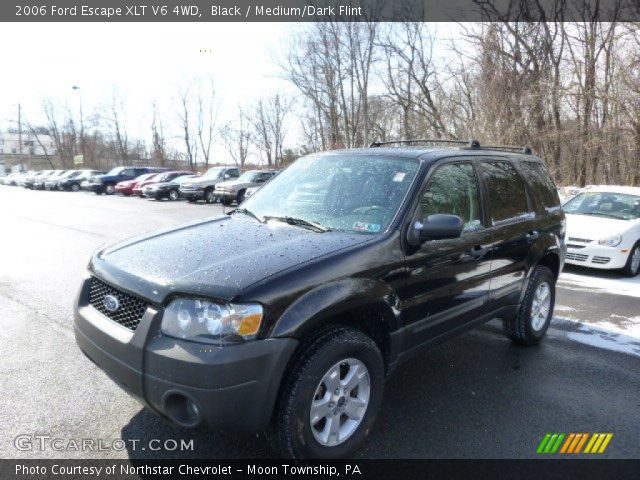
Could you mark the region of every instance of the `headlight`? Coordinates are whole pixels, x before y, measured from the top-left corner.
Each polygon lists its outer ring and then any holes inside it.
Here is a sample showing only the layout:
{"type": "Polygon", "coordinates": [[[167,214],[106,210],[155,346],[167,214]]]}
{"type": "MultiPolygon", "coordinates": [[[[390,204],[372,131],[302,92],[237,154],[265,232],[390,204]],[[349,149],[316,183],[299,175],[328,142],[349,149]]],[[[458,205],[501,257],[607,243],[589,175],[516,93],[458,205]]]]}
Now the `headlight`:
{"type": "Polygon", "coordinates": [[[601,245],[605,245],[611,247],[615,247],[619,245],[622,241],[622,236],[619,234],[615,234],[610,236],[599,239],[598,242],[601,245]]]}
{"type": "Polygon", "coordinates": [[[164,312],[161,328],[162,332],[167,335],[179,338],[210,343],[214,343],[225,338],[248,339],[256,335],[259,329],[263,314],[262,306],[255,304],[222,304],[201,300],[179,298],[172,301],[164,312]]]}

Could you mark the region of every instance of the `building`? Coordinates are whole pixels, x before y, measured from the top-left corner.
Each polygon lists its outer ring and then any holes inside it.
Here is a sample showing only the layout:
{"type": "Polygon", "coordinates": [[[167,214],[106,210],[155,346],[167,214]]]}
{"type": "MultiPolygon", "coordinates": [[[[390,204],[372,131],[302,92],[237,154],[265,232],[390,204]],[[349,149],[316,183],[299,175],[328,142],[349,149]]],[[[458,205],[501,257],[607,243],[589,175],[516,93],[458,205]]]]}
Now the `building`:
{"type": "Polygon", "coordinates": [[[0,132],[0,159],[4,155],[9,155],[13,156],[17,155],[26,157],[31,156],[52,156],[56,154],[55,142],[51,136],[39,134],[37,136],[30,133],[24,132],[21,135],[17,133],[12,133],[0,132]]]}

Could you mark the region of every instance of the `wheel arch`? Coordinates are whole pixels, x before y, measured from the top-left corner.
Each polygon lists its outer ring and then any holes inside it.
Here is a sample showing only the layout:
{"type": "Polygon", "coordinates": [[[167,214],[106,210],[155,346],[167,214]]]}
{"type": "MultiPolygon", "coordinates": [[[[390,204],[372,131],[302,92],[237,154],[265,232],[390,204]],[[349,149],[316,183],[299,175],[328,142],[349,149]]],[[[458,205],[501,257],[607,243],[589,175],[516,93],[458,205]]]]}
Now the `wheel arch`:
{"type": "Polygon", "coordinates": [[[270,332],[271,337],[293,337],[299,341],[299,349],[304,349],[304,345],[318,334],[334,327],[350,327],[361,331],[373,339],[381,350],[386,365],[394,361],[398,353],[392,342],[392,333],[400,329],[401,323],[398,297],[388,284],[382,281],[367,279],[344,279],[309,291],[296,300],[280,317],[270,332]]]}

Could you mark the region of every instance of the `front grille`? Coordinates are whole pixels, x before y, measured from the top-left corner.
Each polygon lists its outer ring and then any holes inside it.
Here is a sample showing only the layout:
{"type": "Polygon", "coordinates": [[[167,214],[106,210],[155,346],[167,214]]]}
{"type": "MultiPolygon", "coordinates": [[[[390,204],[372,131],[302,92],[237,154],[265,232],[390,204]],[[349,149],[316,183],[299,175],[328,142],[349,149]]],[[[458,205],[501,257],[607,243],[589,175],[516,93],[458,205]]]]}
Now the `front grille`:
{"type": "Polygon", "coordinates": [[[97,310],[110,319],[118,323],[131,330],[136,330],[139,323],[147,308],[148,304],[144,301],[116,289],[97,279],[92,277],[90,281],[89,298],[89,303],[97,310]],[[111,295],[118,300],[119,306],[115,311],[111,311],[106,308],[104,302],[106,295],[111,295]]]}
{"type": "Polygon", "coordinates": [[[605,264],[609,263],[611,259],[610,257],[594,256],[592,259],[592,263],[601,264],[605,264]]]}
{"type": "Polygon", "coordinates": [[[568,240],[582,243],[590,243],[594,240],[591,239],[589,239],[574,237],[569,237],[568,240]]]}
{"type": "Polygon", "coordinates": [[[585,262],[588,258],[588,255],[569,252],[567,252],[566,255],[566,259],[569,260],[585,262]]]}

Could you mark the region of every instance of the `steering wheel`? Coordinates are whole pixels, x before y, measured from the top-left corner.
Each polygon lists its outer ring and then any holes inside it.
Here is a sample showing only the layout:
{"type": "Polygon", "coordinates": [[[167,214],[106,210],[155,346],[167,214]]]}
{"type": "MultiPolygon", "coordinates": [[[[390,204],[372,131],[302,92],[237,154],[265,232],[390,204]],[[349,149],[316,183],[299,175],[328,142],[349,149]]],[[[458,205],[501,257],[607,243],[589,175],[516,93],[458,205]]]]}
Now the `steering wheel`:
{"type": "Polygon", "coordinates": [[[384,211],[387,209],[383,207],[378,205],[373,205],[371,206],[365,206],[356,208],[351,212],[353,213],[357,213],[368,214],[377,211],[384,211]]]}

